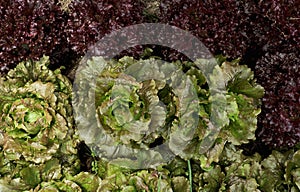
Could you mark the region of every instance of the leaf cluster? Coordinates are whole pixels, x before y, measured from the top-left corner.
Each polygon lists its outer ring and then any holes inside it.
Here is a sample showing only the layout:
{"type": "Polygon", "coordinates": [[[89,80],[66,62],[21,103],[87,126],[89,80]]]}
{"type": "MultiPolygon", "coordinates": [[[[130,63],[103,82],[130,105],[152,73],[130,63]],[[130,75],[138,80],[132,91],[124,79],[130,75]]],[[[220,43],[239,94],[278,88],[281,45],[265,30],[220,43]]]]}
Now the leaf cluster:
{"type": "Polygon", "coordinates": [[[74,128],[71,103],[71,95],[72,85],[68,79],[62,75],[60,69],[54,71],[48,70],[49,58],[45,56],[36,62],[28,61],[19,63],[15,69],[9,71],[6,77],[0,77],[0,149],[0,187],[12,190],[27,190],[35,187],[41,183],[54,180],[61,180],[67,175],[75,175],[79,170],[79,163],[77,155],[76,146],[78,142],[78,136],[74,128]]]}
{"type": "Polygon", "coordinates": [[[59,66],[63,62],[72,66],[77,59],[84,54],[88,47],[108,33],[126,26],[142,22],[142,17],[144,6],[140,1],[127,0],[117,1],[119,0],[111,1],[106,0],[80,1],[76,0],[69,2],[54,0],[32,0],[18,1],[16,0],[10,1],[0,0],[0,22],[2,23],[0,27],[0,61],[1,71],[7,72],[9,68],[15,67],[17,63],[29,59],[33,59],[37,60],[44,55],[50,56],[51,63],[59,66]]]}
{"type": "Polygon", "coordinates": [[[187,1],[174,1],[162,0],[160,4],[160,21],[173,25],[183,29],[189,31],[201,40],[210,50],[214,54],[221,54],[231,58],[242,57],[246,59],[250,59],[255,62],[255,58],[259,58],[263,53],[284,50],[292,50],[299,45],[300,29],[298,24],[300,15],[299,8],[300,5],[298,1],[273,1],[269,0],[265,1],[251,1],[247,0],[239,1],[231,0],[217,1],[199,1],[195,0],[187,1]]]}
{"type": "Polygon", "coordinates": [[[255,82],[253,72],[246,66],[238,64],[238,60],[230,62],[220,56],[214,68],[212,60],[200,59],[195,62],[179,62],[167,63],[153,58],[141,60],[136,60],[131,57],[124,57],[118,60],[106,60],[101,57],[92,57],[78,73],[74,84],[76,88],[73,105],[76,112],[75,118],[81,137],[101,158],[105,158],[123,166],[138,169],[146,166],[157,166],[163,163],[172,156],[179,156],[184,159],[190,159],[201,160],[201,167],[209,166],[212,162],[217,162],[220,154],[227,142],[239,145],[246,143],[255,138],[255,133],[257,121],[257,116],[260,112],[260,104],[259,100],[264,94],[263,88],[255,82]],[[212,73],[205,77],[203,73],[213,67],[212,73]],[[202,72],[197,66],[204,66],[202,72]],[[96,111],[87,113],[86,109],[96,111]]]}
{"type": "MultiPolygon", "coordinates": [[[[162,22],[177,26],[181,28],[189,31],[197,37],[215,54],[221,53],[231,58],[241,57],[243,62],[254,69],[259,83],[266,89],[266,94],[263,100],[262,109],[263,111],[258,120],[260,129],[257,132],[257,136],[261,142],[271,147],[291,147],[300,141],[299,136],[299,88],[299,68],[299,51],[300,33],[299,22],[300,14],[299,10],[300,4],[298,1],[250,1],[246,0],[242,1],[228,0],[219,2],[213,1],[193,1],[161,1],[160,7],[161,12],[160,17],[162,22]]],[[[180,54],[170,51],[166,56],[178,57],[181,58],[180,54]]]]}
{"type": "Polygon", "coordinates": [[[277,52],[273,54],[265,54],[258,62],[256,68],[256,75],[260,84],[265,87],[266,93],[262,101],[262,112],[259,118],[259,128],[257,131],[258,138],[266,144],[273,148],[277,148],[292,147],[300,141],[300,100],[300,69],[299,64],[300,62],[299,51],[295,53],[287,53],[277,52]]]}
{"type": "Polygon", "coordinates": [[[194,186],[199,191],[254,191],[258,192],[281,191],[299,191],[299,180],[298,176],[299,172],[298,158],[299,150],[295,149],[284,152],[281,152],[274,150],[271,155],[264,159],[257,153],[250,156],[245,156],[241,150],[231,144],[227,144],[222,154],[218,163],[213,165],[210,169],[202,172],[197,171],[193,176],[195,182],[194,186]]]}

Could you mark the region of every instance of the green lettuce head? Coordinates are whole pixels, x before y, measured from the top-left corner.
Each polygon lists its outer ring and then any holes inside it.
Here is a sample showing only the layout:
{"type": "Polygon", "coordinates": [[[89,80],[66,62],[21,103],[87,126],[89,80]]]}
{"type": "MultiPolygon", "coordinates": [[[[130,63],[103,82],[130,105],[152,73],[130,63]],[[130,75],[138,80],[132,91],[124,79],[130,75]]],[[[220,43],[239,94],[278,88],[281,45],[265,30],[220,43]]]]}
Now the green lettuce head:
{"type": "Polygon", "coordinates": [[[214,59],[199,59],[195,62],[179,62],[167,63],[154,58],[142,60],[136,60],[130,57],[124,57],[118,60],[106,60],[102,57],[96,56],[86,60],[86,64],[81,66],[77,72],[74,84],[74,89],[73,105],[80,136],[95,153],[101,157],[119,165],[135,169],[154,168],[171,160],[176,156],[186,159],[200,160],[203,167],[208,167],[213,162],[217,162],[226,142],[230,142],[234,144],[239,145],[255,138],[256,118],[260,111],[259,106],[259,100],[263,95],[263,88],[255,83],[253,73],[248,67],[239,65],[238,61],[228,62],[223,58],[217,58],[217,65],[213,65],[214,59]]]}
{"type": "MultiPolygon", "coordinates": [[[[218,65],[215,66],[208,78],[208,82],[210,86],[210,95],[209,100],[211,109],[203,117],[207,122],[207,130],[204,137],[201,142],[200,152],[205,152],[203,156],[200,157],[201,163],[203,168],[208,167],[213,162],[218,162],[220,154],[223,152],[224,146],[227,142],[233,143],[235,145],[240,145],[255,139],[255,133],[257,126],[257,117],[260,112],[260,98],[264,96],[264,91],[263,87],[257,84],[254,78],[254,74],[251,69],[244,65],[239,65],[239,60],[234,60],[230,62],[226,61],[226,59],[222,57],[217,57],[218,65]],[[207,120],[207,116],[210,116],[210,121],[207,120]]],[[[211,65],[210,61],[201,60],[195,62],[199,64],[204,63],[204,65],[211,65]]]]}
{"type": "Polygon", "coordinates": [[[299,150],[292,149],[284,152],[274,150],[269,156],[263,159],[258,153],[248,156],[244,155],[242,150],[235,146],[232,144],[226,144],[223,151],[220,156],[219,163],[214,163],[208,170],[196,171],[193,175],[194,181],[199,183],[194,187],[199,191],[240,191],[275,192],[280,191],[285,192],[292,191],[294,192],[299,191],[299,177],[300,173],[299,166],[299,150]]]}
{"type": "Polygon", "coordinates": [[[123,166],[130,167],[138,169],[143,168],[153,168],[181,153],[184,155],[183,151],[195,135],[199,117],[198,115],[199,103],[196,89],[194,84],[183,72],[179,62],[170,64],[152,58],[147,60],[137,61],[130,57],[124,57],[117,61],[107,61],[100,57],[93,57],[81,71],[77,74],[74,87],[75,93],[73,105],[75,110],[75,117],[78,124],[79,132],[81,137],[100,157],[108,159],[123,166]],[[176,152],[172,150],[170,146],[176,146],[176,152]],[[180,136],[181,140],[176,139],[180,136]]]}
{"type": "Polygon", "coordinates": [[[0,82],[0,145],[1,149],[0,168],[0,185],[6,185],[11,187],[11,190],[15,189],[22,190],[33,188],[41,182],[44,181],[61,179],[66,174],[73,174],[78,170],[78,165],[76,147],[78,140],[73,126],[73,122],[71,102],[71,94],[72,88],[71,84],[67,78],[61,74],[60,70],[51,71],[47,67],[49,60],[47,56],[38,61],[28,61],[18,64],[17,67],[9,72],[6,77],[1,77],[0,82]]]}

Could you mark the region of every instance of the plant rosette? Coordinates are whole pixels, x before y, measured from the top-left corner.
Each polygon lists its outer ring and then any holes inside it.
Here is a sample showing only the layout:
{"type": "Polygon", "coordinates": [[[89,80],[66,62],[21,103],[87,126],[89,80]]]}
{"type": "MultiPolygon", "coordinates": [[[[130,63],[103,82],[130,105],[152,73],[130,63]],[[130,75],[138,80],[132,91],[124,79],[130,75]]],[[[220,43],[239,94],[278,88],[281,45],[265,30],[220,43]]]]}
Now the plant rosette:
{"type": "Polygon", "coordinates": [[[177,156],[187,160],[189,159],[200,160],[204,168],[209,167],[212,162],[217,162],[219,157],[223,150],[225,143],[230,142],[236,145],[246,143],[251,139],[255,139],[257,116],[260,112],[260,98],[264,95],[264,90],[260,85],[256,84],[253,73],[247,66],[239,65],[237,60],[229,62],[223,57],[218,58],[218,65],[211,69],[212,63],[209,59],[199,59],[194,62],[179,62],[167,63],[155,58],[136,60],[130,57],[124,57],[118,60],[106,60],[102,57],[95,56],[87,60],[86,65],[82,65],[78,70],[75,78],[73,103],[75,119],[77,124],[80,137],[99,157],[121,166],[134,169],[149,168],[154,168],[171,160],[177,156]],[[202,74],[206,71],[199,70],[198,65],[205,65],[204,69],[211,70],[208,79],[202,74]],[[208,82],[212,87],[208,87],[208,82]]]}
{"type": "Polygon", "coordinates": [[[12,190],[27,190],[35,187],[43,181],[56,180],[62,179],[66,174],[74,175],[79,169],[79,162],[77,156],[76,146],[78,142],[78,137],[74,129],[71,102],[71,97],[72,85],[66,77],[61,74],[60,70],[51,71],[46,67],[49,63],[49,58],[45,56],[38,61],[28,61],[19,63],[16,68],[10,71],[6,77],[1,77],[0,82],[0,109],[1,113],[0,120],[0,144],[1,150],[0,157],[0,186],[4,188],[5,186],[12,190]]]}

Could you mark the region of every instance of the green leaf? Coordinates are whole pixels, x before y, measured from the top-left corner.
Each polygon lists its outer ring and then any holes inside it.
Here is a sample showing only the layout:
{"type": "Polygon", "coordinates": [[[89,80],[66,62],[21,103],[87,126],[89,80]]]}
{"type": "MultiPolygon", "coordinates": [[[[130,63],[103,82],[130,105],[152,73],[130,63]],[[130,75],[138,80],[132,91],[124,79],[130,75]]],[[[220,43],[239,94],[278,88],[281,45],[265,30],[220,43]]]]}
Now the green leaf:
{"type": "Polygon", "coordinates": [[[214,191],[220,191],[218,190],[222,188],[222,183],[225,178],[225,174],[221,171],[221,167],[218,165],[212,169],[208,171],[201,174],[200,178],[199,191],[203,191],[207,192],[214,191]]]}
{"type": "Polygon", "coordinates": [[[27,167],[21,170],[20,173],[21,177],[23,178],[25,183],[31,187],[33,188],[34,187],[39,184],[41,180],[40,175],[40,173],[37,167],[36,167],[30,166],[32,167],[27,167]]]}
{"type": "Polygon", "coordinates": [[[300,176],[299,178],[300,172],[300,150],[294,152],[291,159],[287,160],[286,163],[286,171],[284,176],[287,183],[294,188],[295,191],[299,191],[300,189],[300,176]]]}
{"type": "Polygon", "coordinates": [[[226,80],[225,80],[227,84],[226,86],[229,91],[238,94],[242,94],[248,97],[254,98],[257,99],[262,98],[264,94],[264,90],[262,86],[258,85],[254,79],[254,73],[245,65],[238,65],[238,63],[232,62],[224,62],[221,67],[223,71],[223,74],[226,80]]]}
{"type": "Polygon", "coordinates": [[[180,176],[176,177],[172,177],[172,188],[174,192],[177,192],[190,191],[190,187],[188,179],[184,177],[180,176]]]}
{"type": "Polygon", "coordinates": [[[261,162],[262,169],[258,181],[261,187],[264,191],[273,191],[277,189],[278,190],[281,188],[284,183],[284,172],[285,164],[284,166],[287,157],[283,154],[277,151],[273,151],[272,154],[261,162]]]}
{"type": "Polygon", "coordinates": [[[75,182],[80,186],[83,191],[94,192],[96,192],[98,189],[100,185],[101,181],[101,179],[97,176],[87,172],[80,172],[80,173],[76,175],[72,178],[69,179],[75,182]]]}

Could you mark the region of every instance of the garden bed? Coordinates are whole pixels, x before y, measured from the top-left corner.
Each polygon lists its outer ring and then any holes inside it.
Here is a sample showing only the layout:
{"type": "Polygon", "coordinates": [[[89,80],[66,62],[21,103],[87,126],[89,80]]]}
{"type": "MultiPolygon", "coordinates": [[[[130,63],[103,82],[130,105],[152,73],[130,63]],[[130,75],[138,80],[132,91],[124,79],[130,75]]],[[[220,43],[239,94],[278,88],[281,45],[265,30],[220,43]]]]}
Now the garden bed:
{"type": "MultiPolygon", "coordinates": [[[[296,1],[240,1],[228,0],[220,2],[190,0],[186,1],[135,1],[131,0],[113,1],[56,1],[40,0],[8,1],[0,0],[0,75],[0,191],[7,191],[267,191],[300,191],[299,143],[300,139],[300,3],[296,1]],[[89,55],[97,43],[112,32],[143,23],[171,25],[184,30],[203,43],[214,58],[190,58],[179,50],[189,50],[190,55],[195,56],[200,47],[187,38],[184,45],[167,46],[149,43],[128,48],[109,59],[98,55],[89,55]]],[[[122,41],[118,39],[107,45],[106,50],[115,51],[122,41]]],[[[123,40],[129,40],[132,34],[126,33],[123,40]]]]}

